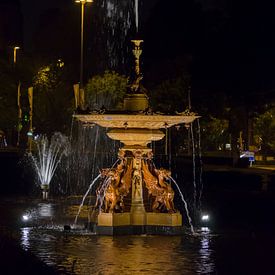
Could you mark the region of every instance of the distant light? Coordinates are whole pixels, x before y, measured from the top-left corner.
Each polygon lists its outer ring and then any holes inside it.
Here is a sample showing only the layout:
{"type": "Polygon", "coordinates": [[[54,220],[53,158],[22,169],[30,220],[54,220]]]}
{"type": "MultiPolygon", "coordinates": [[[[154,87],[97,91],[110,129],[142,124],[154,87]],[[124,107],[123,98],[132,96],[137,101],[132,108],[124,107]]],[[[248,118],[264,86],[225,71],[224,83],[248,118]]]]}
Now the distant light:
{"type": "Polygon", "coordinates": [[[210,217],[208,216],[210,215],[202,215],[201,218],[202,221],[208,221],[210,217]]]}
{"type": "Polygon", "coordinates": [[[27,131],[27,136],[31,136],[29,137],[33,136],[33,134],[30,130],[28,133],[27,131]]]}
{"type": "Polygon", "coordinates": [[[60,59],[58,59],[57,62],[57,67],[58,65],[61,69],[64,65],[64,62],[60,59]]]}
{"type": "Polygon", "coordinates": [[[225,143],[225,147],[227,150],[231,150],[231,144],[227,143],[226,145],[225,143]]]}
{"type": "Polygon", "coordinates": [[[87,3],[91,3],[94,1],[92,0],[75,0],[76,3],[80,3],[80,2],[85,4],[85,3],[89,2],[87,3]]]}
{"type": "Polygon", "coordinates": [[[207,227],[201,227],[201,231],[204,232],[210,232],[210,229],[207,227]]]}

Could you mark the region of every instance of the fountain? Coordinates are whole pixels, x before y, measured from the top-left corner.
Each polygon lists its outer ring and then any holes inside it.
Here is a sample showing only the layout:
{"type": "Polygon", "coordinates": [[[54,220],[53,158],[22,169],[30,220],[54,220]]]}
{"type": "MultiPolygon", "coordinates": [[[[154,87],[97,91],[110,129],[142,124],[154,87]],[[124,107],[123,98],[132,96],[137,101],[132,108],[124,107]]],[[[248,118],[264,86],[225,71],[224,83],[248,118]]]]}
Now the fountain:
{"type": "Polygon", "coordinates": [[[35,146],[37,155],[33,154],[30,155],[35,167],[35,170],[38,176],[42,193],[43,199],[48,200],[48,195],[50,188],[50,183],[55,172],[62,158],[66,154],[66,150],[68,147],[68,139],[60,133],[55,133],[51,138],[50,142],[46,136],[42,136],[35,141],[35,146]]]}
{"type": "MultiPolygon", "coordinates": [[[[174,191],[171,185],[173,181],[171,177],[171,172],[163,168],[157,169],[153,162],[153,151],[147,146],[153,141],[158,141],[164,138],[165,134],[160,130],[181,124],[190,125],[198,116],[188,111],[177,115],[166,115],[155,113],[149,108],[148,98],[141,83],[142,77],[140,70],[140,56],[142,53],[141,46],[142,40],[132,40],[134,46],[133,53],[135,57],[135,71],[136,75],[124,100],[124,108],[122,112],[104,110],[96,113],[92,112],[85,114],[77,114],[73,116],[87,126],[96,124],[108,129],[107,135],[110,139],[120,141],[124,146],[118,150],[118,161],[110,168],[105,168],[101,170],[101,182],[96,191],[97,200],[95,206],[98,210],[98,215],[94,221],[96,224],[95,230],[97,234],[105,234],[109,235],[118,234],[142,234],[146,233],[165,234],[177,234],[183,230],[182,223],[182,216],[179,211],[175,209],[173,200],[174,198],[174,191]]],[[[193,229],[190,218],[186,209],[191,228],[193,232],[193,229]]],[[[181,193],[182,200],[185,202],[183,197],[181,193]]],[[[93,220],[92,216],[89,220],[93,220]]]]}

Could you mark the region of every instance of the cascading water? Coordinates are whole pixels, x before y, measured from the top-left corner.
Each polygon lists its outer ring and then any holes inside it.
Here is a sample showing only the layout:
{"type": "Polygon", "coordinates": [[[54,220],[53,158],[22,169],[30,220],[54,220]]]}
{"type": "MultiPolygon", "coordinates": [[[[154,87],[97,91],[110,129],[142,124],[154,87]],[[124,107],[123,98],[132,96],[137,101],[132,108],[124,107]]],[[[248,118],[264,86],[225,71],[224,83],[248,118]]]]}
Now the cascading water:
{"type": "Polygon", "coordinates": [[[36,151],[36,155],[31,154],[31,158],[34,164],[36,173],[37,173],[42,190],[49,190],[50,183],[59,164],[63,156],[68,154],[68,150],[67,152],[68,146],[68,138],[60,133],[55,133],[52,137],[50,142],[46,136],[42,136],[37,140],[35,141],[36,151]]]}
{"type": "Polygon", "coordinates": [[[193,127],[193,123],[191,123],[190,128],[191,133],[192,151],[193,170],[193,189],[194,187],[193,196],[193,203],[194,211],[196,211],[197,205],[197,192],[196,175],[196,158],[195,145],[194,136],[193,127]]]}
{"type": "Polygon", "coordinates": [[[201,207],[201,200],[203,189],[203,183],[202,179],[203,167],[202,157],[201,148],[201,134],[200,123],[199,119],[197,119],[198,133],[198,146],[199,164],[200,164],[199,171],[199,184],[200,188],[199,189],[198,204],[198,208],[200,211],[201,207]]]}
{"type": "Polygon", "coordinates": [[[135,16],[136,30],[138,33],[139,29],[139,1],[137,0],[135,0],[135,16]]]}
{"type": "Polygon", "coordinates": [[[93,161],[92,174],[92,178],[94,178],[95,171],[96,167],[96,159],[97,147],[98,141],[99,129],[97,126],[96,133],[94,144],[94,148],[93,161]]]}
{"type": "Polygon", "coordinates": [[[93,60],[97,61],[98,71],[109,69],[127,72],[129,67],[127,58],[130,52],[129,45],[129,41],[132,35],[135,31],[135,26],[138,22],[135,23],[136,17],[134,16],[135,10],[134,1],[124,0],[98,0],[100,1],[95,1],[94,6],[95,11],[92,20],[95,20],[92,24],[93,28],[96,33],[94,36],[94,42],[92,48],[96,54],[93,60]]]}
{"type": "Polygon", "coordinates": [[[176,186],[182,200],[184,204],[185,209],[187,217],[188,217],[188,221],[190,226],[190,229],[193,235],[195,233],[194,228],[192,224],[192,220],[190,215],[189,213],[188,206],[186,200],[185,200],[183,195],[176,181],[171,177],[170,178],[172,181],[176,186]]]}
{"type": "Polygon", "coordinates": [[[84,126],[80,123],[75,123],[76,127],[74,127],[73,132],[73,137],[71,143],[71,149],[69,159],[68,178],[69,180],[68,185],[70,189],[68,193],[72,195],[77,195],[82,194],[86,191],[89,184],[91,178],[94,178],[98,170],[103,167],[107,167],[109,163],[113,163],[113,156],[116,155],[117,149],[117,145],[110,141],[110,140],[106,135],[106,129],[100,128],[96,125],[84,125],[84,126]]]}

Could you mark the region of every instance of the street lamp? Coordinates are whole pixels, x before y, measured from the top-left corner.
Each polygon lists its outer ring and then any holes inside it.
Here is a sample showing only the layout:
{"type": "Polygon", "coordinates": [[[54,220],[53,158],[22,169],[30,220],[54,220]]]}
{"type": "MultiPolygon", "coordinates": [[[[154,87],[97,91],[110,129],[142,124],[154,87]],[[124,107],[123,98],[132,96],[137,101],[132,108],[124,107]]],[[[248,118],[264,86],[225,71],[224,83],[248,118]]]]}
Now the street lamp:
{"type": "Polygon", "coordinates": [[[94,1],[92,0],[75,0],[76,3],[81,3],[81,41],[80,64],[80,85],[79,83],[80,93],[81,93],[83,89],[83,39],[84,19],[84,8],[86,3],[91,3],[94,1]]]}
{"type": "Polygon", "coordinates": [[[15,46],[13,49],[13,61],[15,65],[17,60],[16,56],[17,50],[21,49],[20,48],[19,46],[15,46]]]}
{"type": "MultiPolygon", "coordinates": [[[[21,125],[22,117],[21,100],[21,85],[20,80],[18,80],[17,93],[17,97],[18,113],[18,117],[17,134],[17,146],[19,146],[20,142],[20,134],[22,123],[21,125]]],[[[19,46],[14,46],[13,49],[13,63],[15,74],[17,75],[16,65],[17,59],[17,50],[21,49],[20,48],[19,46]]]]}

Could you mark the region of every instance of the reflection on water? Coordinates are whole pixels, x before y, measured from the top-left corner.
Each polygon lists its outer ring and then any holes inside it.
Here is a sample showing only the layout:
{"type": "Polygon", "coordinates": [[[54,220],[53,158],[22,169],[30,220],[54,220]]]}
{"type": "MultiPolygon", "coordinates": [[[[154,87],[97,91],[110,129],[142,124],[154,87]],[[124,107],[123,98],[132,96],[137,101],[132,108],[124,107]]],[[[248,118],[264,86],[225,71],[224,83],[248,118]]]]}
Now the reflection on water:
{"type": "Polygon", "coordinates": [[[65,233],[62,227],[66,224],[73,224],[75,215],[67,215],[68,209],[73,204],[60,201],[42,203],[38,201],[29,201],[23,200],[15,203],[1,201],[0,208],[1,220],[3,224],[16,226],[16,221],[21,220],[20,236],[18,240],[23,248],[30,251],[48,265],[57,267],[61,274],[116,274],[239,274],[275,274],[275,239],[274,230],[256,231],[248,227],[245,231],[237,231],[228,229],[214,236],[212,226],[211,231],[206,227],[202,227],[194,236],[187,233],[182,236],[119,236],[115,237],[94,235],[90,232],[75,230],[65,233]],[[31,219],[24,221],[20,218],[25,214],[31,219]]]}
{"type": "Polygon", "coordinates": [[[211,256],[213,252],[212,247],[211,249],[210,243],[211,239],[207,233],[206,233],[202,235],[200,240],[201,246],[201,247],[199,250],[200,257],[200,261],[197,262],[198,266],[197,270],[199,274],[210,274],[215,268],[215,264],[214,266],[213,260],[211,256]]]}
{"type": "Polygon", "coordinates": [[[31,228],[22,228],[21,231],[21,241],[22,247],[26,250],[28,250],[30,248],[29,235],[29,234],[31,230],[31,228]]]}
{"type": "Polygon", "coordinates": [[[205,241],[209,241],[211,237],[209,232],[203,232],[203,235],[194,237],[189,235],[181,236],[122,236],[118,237],[98,236],[89,233],[73,231],[69,233],[63,232],[63,225],[69,220],[66,216],[65,204],[49,203],[39,203],[29,205],[25,211],[29,213],[31,218],[21,230],[21,245],[25,250],[29,250],[49,265],[57,266],[60,271],[66,270],[75,274],[115,274],[119,273],[126,274],[152,274],[156,273],[165,274],[199,274],[212,272],[214,267],[214,261],[210,244],[205,245],[205,241]]]}
{"type": "Polygon", "coordinates": [[[26,228],[22,228],[22,235],[21,244],[25,249],[29,249],[45,262],[50,265],[58,266],[58,270],[63,270],[72,271],[76,274],[115,274],[119,273],[126,274],[152,274],[156,273],[167,274],[208,274],[214,271],[214,265],[209,241],[212,237],[204,235],[200,237],[189,239],[191,237],[185,236],[121,236],[117,237],[99,236],[88,234],[65,234],[61,231],[45,230],[41,230],[26,228]]]}
{"type": "Polygon", "coordinates": [[[53,209],[53,205],[49,203],[39,203],[38,206],[38,211],[40,216],[43,217],[53,217],[54,214],[53,209]]]}

